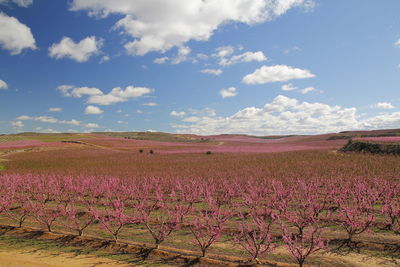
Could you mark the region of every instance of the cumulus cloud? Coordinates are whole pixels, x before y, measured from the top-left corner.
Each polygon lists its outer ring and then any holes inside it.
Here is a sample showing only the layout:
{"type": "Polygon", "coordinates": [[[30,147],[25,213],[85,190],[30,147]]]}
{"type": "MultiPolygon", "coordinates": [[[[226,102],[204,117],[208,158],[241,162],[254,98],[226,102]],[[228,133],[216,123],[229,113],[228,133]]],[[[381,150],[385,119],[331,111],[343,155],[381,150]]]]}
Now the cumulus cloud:
{"type": "Polygon", "coordinates": [[[371,106],[374,108],[383,109],[393,109],[395,108],[392,103],[388,102],[379,102],[371,106]]]}
{"type": "MultiPolygon", "coordinates": [[[[307,94],[313,91],[315,91],[317,90],[313,87],[307,87],[303,89],[299,89],[299,88],[290,83],[289,84],[285,84],[280,88],[284,91],[297,91],[303,94],[307,94]]],[[[322,92],[321,90],[320,92],[322,92]]]]}
{"type": "Polygon", "coordinates": [[[203,134],[232,133],[246,133],[262,135],[287,134],[301,134],[331,132],[346,130],[354,128],[358,123],[356,119],[356,108],[343,108],[339,106],[330,106],[325,104],[317,103],[299,102],[298,100],[279,95],[271,103],[267,103],[264,107],[249,107],[241,110],[229,117],[215,117],[203,118],[189,125],[189,129],[183,129],[192,133],[203,134]]]}
{"type": "MultiPolygon", "coordinates": [[[[211,56],[218,59],[218,64],[225,67],[228,66],[240,63],[253,62],[251,61],[262,62],[267,60],[267,58],[262,51],[254,52],[252,52],[248,51],[237,55],[233,55],[235,51],[235,47],[231,46],[222,46],[215,49],[217,51],[211,56]]],[[[238,49],[238,50],[242,50],[244,49],[241,45],[238,49]]]]}
{"type": "Polygon", "coordinates": [[[165,64],[169,59],[169,57],[162,57],[154,59],[153,63],[158,64],[165,64]]]}
{"type": "Polygon", "coordinates": [[[82,123],[81,122],[73,119],[68,121],[69,120],[59,120],[53,117],[49,116],[31,116],[24,115],[17,117],[16,120],[26,121],[27,120],[32,121],[36,121],[46,123],[51,123],[56,124],[54,123],[61,124],[65,124],[69,125],[78,126],[82,123]]]}
{"type": "Polygon", "coordinates": [[[400,47],[400,39],[398,40],[393,44],[396,46],[400,47]]]}
{"type": "Polygon", "coordinates": [[[278,95],[270,103],[266,103],[263,107],[248,107],[243,109],[228,117],[212,116],[190,116],[187,114],[181,117],[183,123],[170,125],[179,132],[191,133],[204,135],[229,133],[263,135],[298,134],[312,134],[334,132],[338,132],[346,130],[366,130],[388,128],[400,128],[400,112],[386,113],[366,118],[360,118],[357,114],[357,109],[353,107],[349,108],[345,108],[340,106],[333,106],[316,102],[317,103],[302,102],[296,99],[287,97],[282,95],[278,95]]]}
{"type": "Polygon", "coordinates": [[[100,126],[98,124],[94,123],[86,123],[88,124],[84,124],[81,126],[88,128],[100,128],[100,126]]]}
{"type": "Polygon", "coordinates": [[[27,7],[33,3],[33,0],[0,0],[0,4],[7,4],[12,3],[16,4],[21,7],[27,7]]]}
{"type": "Polygon", "coordinates": [[[17,121],[35,121],[44,123],[57,124],[61,124],[73,126],[80,126],[88,128],[97,128],[101,127],[97,124],[93,123],[88,123],[86,124],[74,119],[70,120],[60,120],[56,118],[49,116],[33,116],[23,115],[16,118],[17,121]]]}
{"type": "Polygon", "coordinates": [[[102,91],[96,88],[86,87],[77,87],[79,88],[74,88],[71,92],[71,96],[76,98],[80,98],[83,96],[89,96],[102,95],[102,91]]]}
{"type": "Polygon", "coordinates": [[[239,63],[244,63],[254,61],[258,62],[262,62],[267,60],[267,58],[262,51],[257,51],[259,52],[245,52],[241,54],[233,56],[229,58],[222,58],[219,62],[220,65],[224,66],[228,66],[233,65],[239,63]]]}
{"type": "Polygon", "coordinates": [[[282,85],[281,89],[284,91],[291,91],[299,89],[292,84],[290,83],[288,84],[286,84],[282,85]]]}
{"type": "Polygon", "coordinates": [[[103,94],[101,90],[97,88],[89,87],[76,87],[69,85],[62,85],[58,87],[57,86],[57,90],[61,92],[64,96],[69,97],[80,98],[83,96],[88,96],[101,95],[103,94]]]}
{"type": "Polygon", "coordinates": [[[184,117],[186,114],[186,112],[182,111],[183,112],[171,111],[170,114],[171,116],[178,117],[184,117]]]}
{"type": "Polygon", "coordinates": [[[219,92],[222,98],[227,98],[236,96],[238,93],[235,87],[231,87],[227,89],[223,89],[219,91],[221,92],[219,92]]]}
{"type": "Polygon", "coordinates": [[[66,57],[74,60],[81,63],[88,61],[90,57],[99,53],[102,46],[102,40],[96,39],[96,36],[87,37],[79,42],[80,43],[76,43],[68,37],[63,37],[59,43],[54,43],[49,49],[49,56],[53,58],[60,59],[66,57]]]}
{"type": "Polygon", "coordinates": [[[35,40],[33,36],[30,28],[24,24],[22,24],[19,20],[14,17],[11,17],[0,11],[0,44],[1,48],[10,51],[10,55],[16,55],[21,53],[25,49],[30,49],[35,50],[36,48],[35,40]]]}
{"type": "Polygon", "coordinates": [[[252,73],[245,76],[241,81],[247,84],[264,84],[274,82],[286,82],[293,79],[299,79],[312,78],[316,76],[309,71],[310,70],[304,69],[294,68],[289,66],[283,65],[277,65],[273,66],[263,66],[252,73]]]}
{"type": "Polygon", "coordinates": [[[85,114],[92,115],[96,115],[101,114],[103,113],[103,109],[102,111],[99,107],[96,106],[90,105],[85,108],[85,114]]]}
{"type": "Polygon", "coordinates": [[[6,82],[0,79],[0,90],[4,90],[8,89],[8,86],[6,82]]]}
{"type": "Polygon", "coordinates": [[[142,87],[127,86],[125,89],[119,87],[113,88],[111,92],[105,95],[100,89],[91,87],[77,87],[70,85],[62,85],[58,87],[57,86],[57,90],[67,97],[81,98],[83,96],[89,96],[87,103],[89,104],[106,105],[110,105],[114,104],[128,101],[129,99],[133,99],[141,97],[154,91],[153,89],[142,87]]]}
{"type": "Polygon", "coordinates": [[[220,69],[204,69],[200,71],[202,73],[215,75],[217,76],[223,73],[224,72],[220,69]]]}
{"type": "Polygon", "coordinates": [[[11,122],[11,125],[15,128],[23,128],[24,127],[24,123],[21,121],[14,121],[16,122],[11,122]]]}
{"type": "Polygon", "coordinates": [[[154,102],[149,102],[141,104],[143,106],[147,106],[151,107],[158,106],[158,104],[154,102]]]}
{"type": "Polygon", "coordinates": [[[169,62],[172,64],[179,64],[186,61],[193,60],[191,61],[195,61],[197,60],[190,57],[189,56],[192,50],[187,46],[180,46],[177,50],[177,54],[171,57],[160,57],[153,60],[153,63],[158,64],[164,64],[169,62]]]}
{"type": "Polygon", "coordinates": [[[180,63],[188,60],[188,57],[191,52],[191,49],[189,47],[185,46],[180,46],[182,47],[179,47],[177,55],[172,59],[171,63],[174,64],[178,64],[180,63]]]}
{"type": "Polygon", "coordinates": [[[217,48],[216,49],[216,53],[212,56],[222,59],[230,56],[234,53],[235,49],[233,46],[222,46],[217,48]]]}
{"type": "Polygon", "coordinates": [[[313,87],[307,87],[305,88],[300,90],[301,93],[303,94],[307,94],[308,93],[317,90],[313,87]]]}
{"type": "Polygon", "coordinates": [[[282,15],[292,8],[297,7],[307,7],[310,0],[238,0],[216,0],[212,1],[194,0],[189,1],[185,0],[137,0],[133,1],[127,0],[73,0],[71,7],[72,11],[87,10],[91,16],[105,17],[112,13],[125,15],[115,24],[115,28],[119,29],[131,36],[133,40],[125,44],[126,51],[133,55],[144,55],[152,51],[159,51],[164,52],[174,47],[179,47],[191,40],[200,41],[207,41],[220,26],[232,22],[250,24],[261,23],[282,15]]]}
{"type": "Polygon", "coordinates": [[[55,108],[49,108],[48,111],[51,112],[60,112],[64,109],[57,107],[53,107],[55,108]]]}
{"type": "Polygon", "coordinates": [[[99,63],[101,64],[110,60],[110,57],[108,55],[104,55],[104,57],[103,55],[99,63]]]}
{"type": "Polygon", "coordinates": [[[133,99],[141,97],[147,94],[149,94],[154,91],[153,90],[148,88],[142,87],[126,86],[125,90],[119,87],[113,88],[111,92],[107,94],[95,95],[92,96],[88,99],[87,104],[110,105],[130,100],[128,99],[133,99]]]}

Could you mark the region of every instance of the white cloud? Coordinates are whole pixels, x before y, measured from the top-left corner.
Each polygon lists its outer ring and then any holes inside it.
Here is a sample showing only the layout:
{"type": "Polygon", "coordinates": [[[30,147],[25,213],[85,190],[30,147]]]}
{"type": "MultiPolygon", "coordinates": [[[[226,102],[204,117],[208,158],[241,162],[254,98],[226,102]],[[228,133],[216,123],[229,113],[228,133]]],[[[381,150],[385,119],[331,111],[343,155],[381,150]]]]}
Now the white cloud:
{"type": "Polygon", "coordinates": [[[98,124],[94,123],[89,123],[82,125],[87,128],[100,128],[100,126],[98,124]]]}
{"type": "Polygon", "coordinates": [[[191,60],[195,62],[196,60],[189,57],[191,50],[188,46],[180,46],[177,51],[177,54],[172,57],[160,57],[153,60],[153,63],[158,64],[164,64],[168,62],[175,65],[175,64],[179,64],[183,62],[191,60]]]}
{"type": "Polygon", "coordinates": [[[374,108],[383,109],[394,109],[395,107],[389,102],[379,102],[371,106],[374,108]]]}
{"type": "Polygon", "coordinates": [[[186,114],[186,112],[182,111],[183,112],[171,111],[170,114],[171,116],[178,117],[184,117],[186,114]]]}
{"type": "MultiPolygon", "coordinates": [[[[299,89],[299,88],[290,83],[289,84],[285,84],[280,88],[284,91],[297,91],[303,94],[307,94],[313,91],[315,91],[317,90],[313,87],[307,87],[303,89],[299,89]]],[[[320,92],[322,92],[321,90],[320,92]]]]}
{"type": "Polygon", "coordinates": [[[103,94],[101,90],[97,88],[87,87],[75,87],[71,85],[62,85],[56,88],[56,89],[61,92],[64,96],[69,97],[80,98],[83,96],[88,96],[101,95],[103,94]]]}
{"type": "Polygon", "coordinates": [[[400,47],[400,39],[398,40],[393,44],[396,46],[400,47]]]}
{"type": "Polygon", "coordinates": [[[22,115],[15,119],[17,120],[26,121],[24,120],[37,121],[47,123],[51,123],[56,124],[54,123],[61,124],[65,124],[70,125],[77,126],[81,125],[81,122],[74,119],[67,121],[69,120],[59,120],[53,117],[49,116],[39,116],[33,117],[25,115],[22,115]]]}
{"type": "Polygon", "coordinates": [[[224,72],[220,69],[204,69],[200,71],[202,73],[215,75],[217,76],[223,73],[224,72]]]}
{"type": "Polygon", "coordinates": [[[143,87],[139,87],[127,86],[125,90],[119,87],[113,88],[111,92],[105,95],[101,90],[97,88],[87,87],[75,87],[71,85],[62,85],[56,88],[61,92],[64,96],[69,97],[81,98],[83,96],[89,96],[87,103],[89,104],[106,105],[111,105],[116,103],[125,102],[131,99],[137,98],[145,95],[150,93],[155,90],[143,87]]]}
{"type": "Polygon", "coordinates": [[[142,87],[126,86],[125,90],[119,87],[113,88],[111,92],[107,94],[95,95],[91,96],[86,103],[90,104],[107,105],[111,105],[116,103],[125,102],[129,100],[129,99],[133,99],[141,97],[154,91],[153,90],[153,89],[142,87]]]}
{"type": "Polygon", "coordinates": [[[197,59],[204,60],[206,60],[210,57],[207,55],[202,53],[198,53],[196,56],[197,59]]]}
{"type": "Polygon", "coordinates": [[[245,52],[239,55],[232,56],[231,58],[222,58],[219,62],[220,65],[224,66],[228,66],[233,65],[239,63],[244,63],[254,61],[260,62],[268,60],[267,59],[267,58],[262,51],[257,51],[259,52],[245,52]]]}
{"type": "Polygon", "coordinates": [[[153,63],[158,64],[165,64],[169,59],[169,57],[160,57],[162,58],[157,58],[153,60],[153,63]]]}
{"type": "Polygon", "coordinates": [[[180,63],[188,60],[188,56],[191,52],[191,49],[189,47],[185,46],[180,46],[178,50],[178,54],[172,59],[171,63],[174,64],[178,64],[180,63]]]}
{"type": "Polygon", "coordinates": [[[84,62],[88,61],[90,57],[94,55],[99,53],[102,46],[102,40],[96,39],[96,36],[87,37],[79,42],[80,43],[76,43],[68,37],[63,37],[59,43],[54,43],[49,49],[49,56],[53,58],[60,59],[66,57],[74,60],[78,62],[84,62]]]}
{"type": "Polygon", "coordinates": [[[301,93],[303,94],[307,94],[308,93],[317,90],[313,87],[307,87],[305,88],[300,90],[301,93]]]}
{"type": "Polygon", "coordinates": [[[223,46],[216,48],[216,53],[212,55],[215,57],[217,57],[221,59],[224,58],[231,56],[234,52],[235,50],[233,46],[223,46]]]}
{"type": "Polygon", "coordinates": [[[294,85],[290,83],[291,84],[286,84],[282,85],[281,89],[284,91],[290,91],[297,90],[298,88],[294,86],[294,85]]]}
{"type": "Polygon", "coordinates": [[[110,57],[107,55],[105,55],[101,58],[100,63],[101,64],[110,60],[110,57]]]}
{"type": "Polygon", "coordinates": [[[235,87],[231,87],[227,89],[223,89],[219,91],[221,92],[219,92],[222,98],[227,98],[236,96],[238,93],[235,87]]]}
{"type": "Polygon", "coordinates": [[[296,134],[312,134],[334,132],[338,132],[348,130],[366,130],[388,128],[400,128],[400,112],[386,113],[367,118],[358,117],[356,108],[344,108],[340,106],[332,106],[321,103],[314,103],[302,102],[296,99],[280,95],[262,107],[248,107],[243,109],[228,117],[220,117],[216,116],[210,117],[194,117],[196,116],[186,117],[182,116],[182,124],[174,124],[170,126],[174,128],[179,132],[191,133],[204,135],[229,133],[263,135],[296,134]]]}
{"type": "Polygon", "coordinates": [[[10,55],[16,55],[21,53],[25,49],[30,49],[35,50],[36,48],[35,40],[33,36],[30,28],[24,24],[22,24],[19,20],[14,17],[11,17],[0,11],[0,46],[4,49],[10,51],[10,55]]]}
{"type": "Polygon", "coordinates": [[[133,41],[124,44],[127,52],[133,55],[144,55],[152,51],[159,51],[164,52],[174,47],[179,47],[191,40],[202,41],[207,41],[220,26],[233,22],[249,24],[261,23],[282,15],[292,8],[297,7],[307,7],[307,0],[217,0],[210,1],[196,0],[155,0],[151,1],[145,0],[122,0],[118,1],[106,0],[74,0],[71,7],[72,11],[88,10],[89,14],[101,17],[105,17],[112,13],[126,16],[116,23],[115,28],[121,29],[132,37],[133,41]]]}
{"type": "Polygon", "coordinates": [[[76,98],[80,98],[83,96],[92,96],[101,95],[103,94],[101,90],[97,88],[85,87],[77,87],[79,88],[74,88],[71,92],[71,96],[76,98]]]}
{"type": "Polygon", "coordinates": [[[103,109],[102,111],[99,107],[96,106],[91,105],[87,106],[85,110],[85,114],[95,115],[99,114],[102,114],[103,113],[103,109]]]}
{"type": "Polygon", "coordinates": [[[0,79],[0,90],[4,90],[8,89],[8,86],[6,82],[0,79]]]}
{"type": "Polygon", "coordinates": [[[74,86],[72,85],[61,85],[57,87],[56,90],[60,91],[64,96],[69,97],[71,96],[70,90],[74,88],[74,86]]]}
{"type": "Polygon", "coordinates": [[[51,112],[60,112],[64,109],[57,107],[53,108],[49,108],[48,111],[51,112]]]}
{"type": "Polygon", "coordinates": [[[20,128],[24,127],[24,123],[21,121],[14,121],[16,122],[11,122],[12,126],[16,128],[20,128]]]}
{"type": "Polygon", "coordinates": [[[158,106],[158,104],[154,102],[149,102],[141,104],[143,106],[147,106],[151,107],[158,106]]]}
{"type": "Polygon", "coordinates": [[[116,122],[119,124],[123,124],[127,125],[128,123],[124,121],[119,120],[119,121],[116,122]]]}
{"type": "Polygon", "coordinates": [[[16,4],[21,7],[27,7],[33,3],[33,0],[0,0],[0,4],[7,4],[11,2],[12,2],[16,4]]]}
{"type": "Polygon", "coordinates": [[[263,66],[255,71],[251,74],[246,75],[241,81],[247,84],[264,84],[274,82],[285,82],[294,79],[299,79],[312,78],[316,76],[309,71],[310,70],[295,68],[284,65],[277,65],[273,66],[263,66]]]}
{"type": "Polygon", "coordinates": [[[70,120],[60,120],[56,118],[49,116],[31,116],[23,115],[16,118],[17,121],[34,121],[46,123],[55,124],[60,124],[74,126],[81,126],[87,128],[100,128],[99,124],[93,123],[88,123],[86,124],[74,119],[70,120]]]}
{"type": "Polygon", "coordinates": [[[260,108],[254,107],[249,107],[241,110],[229,117],[221,117],[203,118],[189,125],[188,129],[182,131],[200,134],[237,133],[263,135],[286,134],[302,134],[315,133],[334,132],[352,129],[359,124],[356,119],[356,108],[343,108],[339,106],[330,106],[325,104],[317,103],[299,102],[298,100],[279,95],[273,101],[260,108]]]}

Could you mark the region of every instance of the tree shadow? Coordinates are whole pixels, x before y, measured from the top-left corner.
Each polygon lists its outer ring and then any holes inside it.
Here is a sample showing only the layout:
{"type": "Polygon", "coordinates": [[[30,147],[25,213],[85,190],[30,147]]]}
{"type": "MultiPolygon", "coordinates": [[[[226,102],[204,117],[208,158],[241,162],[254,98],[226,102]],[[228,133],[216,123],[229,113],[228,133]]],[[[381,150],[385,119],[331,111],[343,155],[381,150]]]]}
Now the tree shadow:
{"type": "Polygon", "coordinates": [[[185,261],[183,265],[181,266],[183,267],[187,267],[192,266],[196,264],[199,264],[200,262],[201,257],[197,257],[193,259],[185,259],[185,261]]]}
{"type": "Polygon", "coordinates": [[[12,226],[1,226],[0,229],[0,235],[5,235],[6,233],[16,229],[16,227],[12,226]]]}
{"type": "Polygon", "coordinates": [[[154,248],[142,248],[137,254],[137,256],[143,260],[144,260],[148,259],[149,255],[156,249],[154,248]]]}
{"type": "Polygon", "coordinates": [[[334,244],[338,246],[330,250],[330,252],[340,255],[344,256],[354,252],[356,253],[360,253],[362,248],[363,248],[363,243],[360,241],[354,241],[350,239],[335,239],[330,242],[332,244],[334,244]]]}

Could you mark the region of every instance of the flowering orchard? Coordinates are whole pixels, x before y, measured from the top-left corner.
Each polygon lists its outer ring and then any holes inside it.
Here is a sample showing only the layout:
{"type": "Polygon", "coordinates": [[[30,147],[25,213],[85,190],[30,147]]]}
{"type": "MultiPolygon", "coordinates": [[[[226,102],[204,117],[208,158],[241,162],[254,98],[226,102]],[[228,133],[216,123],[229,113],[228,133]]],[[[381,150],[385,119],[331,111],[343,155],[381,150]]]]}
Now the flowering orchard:
{"type": "Polygon", "coordinates": [[[285,182],[277,180],[248,179],[244,180],[202,179],[177,179],[136,178],[127,179],[111,177],[104,178],[88,176],[36,175],[4,173],[0,175],[0,218],[21,227],[29,220],[31,224],[40,225],[51,233],[56,227],[83,236],[90,228],[97,227],[97,235],[111,237],[116,242],[122,242],[121,237],[135,241],[135,235],[129,236],[128,229],[134,226],[142,226],[156,248],[168,241],[172,236],[182,232],[191,236],[192,244],[199,256],[206,257],[210,249],[222,239],[243,251],[253,263],[260,263],[278,247],[285,247],[294,262],[301,266],[315,253],[328,247],[333,229],[345,234],[344,241],[349,243],[364,233],[370,231],[388,231],[394,234],[400,234],[400,183],[397,179],[385,180],[378,179],[340,178],[328,180],[314,179],[285,182]]]}

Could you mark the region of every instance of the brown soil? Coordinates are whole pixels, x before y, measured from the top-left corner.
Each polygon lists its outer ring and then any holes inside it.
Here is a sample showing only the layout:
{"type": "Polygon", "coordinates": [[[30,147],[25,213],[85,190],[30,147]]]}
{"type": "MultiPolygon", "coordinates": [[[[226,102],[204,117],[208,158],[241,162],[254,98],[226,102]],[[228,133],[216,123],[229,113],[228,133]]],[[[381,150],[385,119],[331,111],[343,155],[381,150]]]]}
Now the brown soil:
{"type": "MultiPolygon", "coordinates": [[[[217,255],[210,255],[206,258],[200,258],[192,251],[180,249],[174,249],[161,246],[160,249],[150,249],[144,244],[122,241],[117,244],[114,241],[92,237],[81,237],[59,233],[49,233],[41,231],[37,229],[25,227],[21,228],[2,226],[0,229],[0,234],[21,238],[25,238],[50,241],[60,243],[67,246],[82,246],[96,250],[105,251],[111,254],[127,254],[132,255],[132,259],[138,259],[134,266],[142,266],[146,265],[155,266],[186,266],[190,265],[203,266],[242,266],[246,259],[242,257],[225,256],[217,255]]],[[[48,252],[44,250],[25,249],[19,250],[2,248],[0,251],[0,266],[109,266],[132,266],[126,263],[115,261],[110,259],[93,256],[76,256],[73,254],[48,252]]],[[[396,267],[400,266],[400,259],[392,259],[385,257],[373,256],[352,252],[342,255],[335,253],[323,252],[319,252],[309,260],[312,266],[336,267],[341,266],[357,266],[366,267],[391,266],[396,267]]],[[[278,262],[269,260],[264,265],[270,266],[291,267],[298,266],[294,264],[278,262]]],[[[288,257],[288,253],[284,247],[279,247],[273,254],[288,257]]]]}
{"type": "Polygon", "coordinates": [[[87,266],[112,267],[119,267],[132,266],[126,263],[113,260],[90,255],[76,255],[68,253],[60,253],[60,254],[43,250],[37,251],[33,249],[10,250],[0,249],[0,266],[17,267],[31,267],[36,266],[51,267],[55,266],[60,267],[83,267],[87,266]]]}

